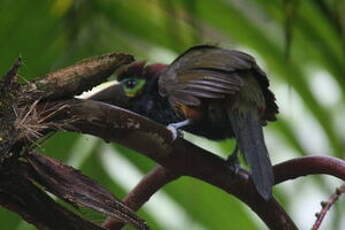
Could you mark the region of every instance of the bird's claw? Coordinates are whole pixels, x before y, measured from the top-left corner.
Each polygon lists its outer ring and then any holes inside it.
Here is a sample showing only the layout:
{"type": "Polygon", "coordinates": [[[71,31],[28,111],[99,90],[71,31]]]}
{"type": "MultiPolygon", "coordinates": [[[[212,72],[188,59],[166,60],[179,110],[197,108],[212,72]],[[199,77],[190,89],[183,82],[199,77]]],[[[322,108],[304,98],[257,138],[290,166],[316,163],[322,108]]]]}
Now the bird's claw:
{"type": "Polygon", "coordinates": [[[228,164],[229,167],[232,172],[236,175],[238,175],[241,167],[240,166],[240,165],[235,163],[232,163],[228,164]]]}
{"type": "Polygon", "coordinates": [[[227,162],[231,171],[235,173],[236,176],[238,174],[241,167],[240,166],[239,160],[238,159],[237,154],[232,154],[227,158],[227,162]]]}
{"type": "Polygon", "coordinates": [[[174,126],[174,124],[169,124],[167,127],[167,128],[172,134],[172,141],[174,141],[179,137],[183,137],[183,135],[182,131],[181,131],[174,126]]]}

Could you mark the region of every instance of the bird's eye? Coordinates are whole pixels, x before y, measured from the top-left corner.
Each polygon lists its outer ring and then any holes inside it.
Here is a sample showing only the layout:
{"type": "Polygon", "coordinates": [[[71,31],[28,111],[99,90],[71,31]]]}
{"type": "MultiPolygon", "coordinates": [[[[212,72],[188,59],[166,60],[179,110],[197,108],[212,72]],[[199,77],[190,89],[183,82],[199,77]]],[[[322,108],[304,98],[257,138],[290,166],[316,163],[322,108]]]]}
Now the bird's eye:
{"type": "Polygon", "coordinates": [[[124,84],[127,89],[131,89],[135,88],[136,84],[137,84],[137,80],[132,78],[133,79],[127,79],[124,83],[124,84]]]}
{"type": "Polygon", "coordinates": [[[133,97],[139,95],[143,88],[145,84],[145,79],[135,78],[126,78],[121,81],[121,83],[123,86],[125,93],[128,97],[133,97]]]}

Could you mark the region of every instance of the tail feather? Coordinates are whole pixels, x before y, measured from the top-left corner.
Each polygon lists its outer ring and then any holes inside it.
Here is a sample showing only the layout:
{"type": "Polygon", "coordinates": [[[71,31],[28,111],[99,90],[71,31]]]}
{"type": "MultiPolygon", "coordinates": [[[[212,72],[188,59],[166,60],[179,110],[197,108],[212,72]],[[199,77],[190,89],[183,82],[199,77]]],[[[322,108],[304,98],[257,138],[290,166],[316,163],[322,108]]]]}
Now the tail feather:
{"type": "Polygon", "coordinates": [[[273,174],[272,167],[267,149],[265,144],[262,127],[259,120],[258,115],[254,112],[248,111],[244,113],[240,113],[232,111],[229,115],[229,117],[239,148],[241,152],[244,156],[252,171],[252,175],[253,181],[257,190],[262,197],[266,200],[270,199],[272,195],[273,178],[273,174]]]}

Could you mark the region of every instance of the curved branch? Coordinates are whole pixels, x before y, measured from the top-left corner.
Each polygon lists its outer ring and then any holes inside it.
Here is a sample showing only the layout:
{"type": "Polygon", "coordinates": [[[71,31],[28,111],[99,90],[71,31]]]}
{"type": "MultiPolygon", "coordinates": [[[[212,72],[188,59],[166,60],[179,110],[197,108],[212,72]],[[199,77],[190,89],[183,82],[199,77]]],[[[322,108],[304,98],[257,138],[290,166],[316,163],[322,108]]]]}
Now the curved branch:
{"type": "MultiPolygon", "coordinates": [[[[67,100],[60,104],[65,108],[59,112],[60,126],[68,130],[86,133],[101,137],[108,141],[112,141],[123,145],[133,149],[140,153],[145,155],[163,166],[180,175],[184,175],[193,177],[209,183],[233,195],[247,204],[267,225],[271,229],[297,229],[294,223],[274,198],[268,201],[263,200],[256,190],[250,178],[250,174],[246,170],[242,169],[236,174],[231,171],[225,161],[219,157],[207,151],[202,149],[179,137],[174,142],[170,132],[165,127],[139,115],[121,108],[100,102],[88,100],[75,100],[67,100]]],[[[280,164],[274,167],[276,184],[286,180],[310,174],[325,173],[337,176],[344,179],[345,165],[345,161],[330,157],[312,156],[289,161],[280,164]]],[[[59,122],[58,119],[53,122],[59,122]]]]}
{"type": "MultiPolygon", "coordinates": [[[[124,205],[125,204],[133,210],[136,211],[142,207],[153,195],[165,185],[178,178],[180,176],[161,166],[157,166],[157,167],[153,169],[137,184],[133,190],[129,192],[123,200],[124,205]]],[[[123,228],[124,223],[114,218],[109,217],[102,226],[109,230],[115,230],[123,228]]]]}
{"type": "Polygon", "coordinates": [[[123,200],[126,205],[130,207],[134,210],[138,210],[141,206],[151,198],[151,196],[165,185],[180,177],[180,176],[174,173],[168,169],[161,166],[157,166],[143,178],[137,186],[129,193],[127,195],[123,200]]]}
{"type": "MultiPolygon", "coordinates": [[[[289,160],[278,164],[274,166],[275,184],[278,184],[290,179],[294,179],[303,176],[317,174],[321,174],[332,175],[341,179],[345,180],[345,162],[334,157],[314,155],[312,156],[302,157],[297,159],[289,160]]],[[[160,166],[159,166],[146,175],[139,183],[127,196],[123,202],[134,210],[138,210],[153,194],[166,184],[177,178],[170,174],[168,170],[160,166]]],[[[108,218],[108,219],[103,226],[110,230],[122,229],[123,223],[113,218],[108,218]]]]}
{"type": "MultiPolygon", "coordinates": [[[[108,141],[113,141],[128,147],[148,157],[177,174],[190,176],[209,183],[221,189],[243,201],[265,222],[270,229],[297,229],[294,223],[283,209],[274,198],[266,202],[257,192],[250,178],[250,174],[245,170],[241,170],[236,174],[229,168],[225,160],[207,151],[202,149],[183,139],[179,138],[173,141],[172,134],[165,127],[134,113],[118,107],[103,103],[89,100],[75,100],[64,101],[61,105],[65,107],[59,112],[59,116],[61,123],[59,125],[67,130],[80,132],[90,134],[101,137],[108,141]]],[[[58,123],[58,119],[53,122],[58,123]]]]}
{"type": "Polygon", "coordinates": [[[274,166],[275,184],[278,184],[287,180],[294,179],[298,177],[309,175],[318,174],[322,174],[331,175],[336,177],[345,181],[345,161],[331,156],[311,155],[313,156],[308,156],[290,160],[281,163],[274,166]]]}
{"type": "Polygon", "coordinates": [[[317,218],[311,230],[317,230],[319,229],[324,218],[329,210],[335,203],[339,198],[341,195],[345,193],[345,184],[343,184],[343,185],[336,189],[335,193],[332,194],[328,200],[329,201],[322,201],[321,204],[322,208],[320,212],[316,214],[317,218]]]}

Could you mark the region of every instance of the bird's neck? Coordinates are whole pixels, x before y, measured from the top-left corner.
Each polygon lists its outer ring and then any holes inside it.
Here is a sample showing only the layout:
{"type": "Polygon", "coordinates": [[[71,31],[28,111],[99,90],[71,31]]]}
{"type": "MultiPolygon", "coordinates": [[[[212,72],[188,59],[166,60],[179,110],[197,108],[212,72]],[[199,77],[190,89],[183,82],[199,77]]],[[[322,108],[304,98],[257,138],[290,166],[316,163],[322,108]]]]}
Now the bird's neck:
{"type": "Polygon", "coordinates": [[[149,85],[143,93],[141,97],[135,104],[134,108],[132,110],[157,122],[164,125],[167,125],[173,122],[178,122],[183,120],[174,110],[171,106],[169,102],[167,97],[163,97],[159,94],[158,89],[158,78],[150,82],[149,85]]]}

